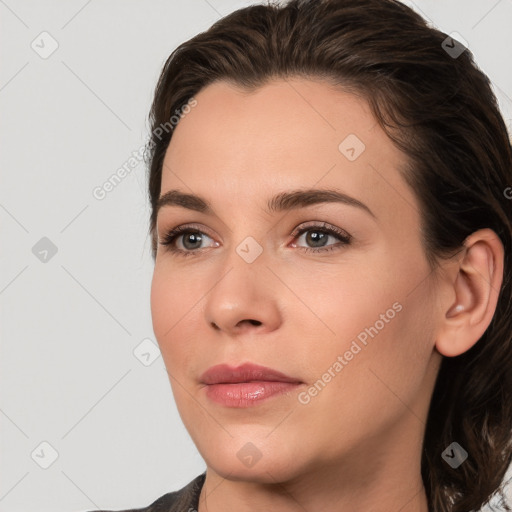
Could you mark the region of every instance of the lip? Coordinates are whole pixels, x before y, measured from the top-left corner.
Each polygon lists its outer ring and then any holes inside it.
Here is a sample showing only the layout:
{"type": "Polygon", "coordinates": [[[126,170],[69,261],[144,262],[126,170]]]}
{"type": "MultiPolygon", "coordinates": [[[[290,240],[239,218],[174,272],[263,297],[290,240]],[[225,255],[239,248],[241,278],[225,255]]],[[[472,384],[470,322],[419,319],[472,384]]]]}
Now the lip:
{"type": "Polygon", "coordinates": [[[299,379],[293,378],[285,374],[274,369],[250,363],[246,363],[237,367],[232,367],[226,364],[217,365],[210,368],[200,376],[201,383],[209,385],[216,384],[243,383],[258,381],[301,383],[299,379]]]}
{"type": "Polygon", "coordinates": [[[242,408],[256,405],[269,398],[294,390],[304,382],[273,369],[250,363],[246,363],[235,368],[225,364],[216,365],[210,368],[200,376],[201,383],[205,385],[205,391],[208,398],[224,406],[242,408]]]}

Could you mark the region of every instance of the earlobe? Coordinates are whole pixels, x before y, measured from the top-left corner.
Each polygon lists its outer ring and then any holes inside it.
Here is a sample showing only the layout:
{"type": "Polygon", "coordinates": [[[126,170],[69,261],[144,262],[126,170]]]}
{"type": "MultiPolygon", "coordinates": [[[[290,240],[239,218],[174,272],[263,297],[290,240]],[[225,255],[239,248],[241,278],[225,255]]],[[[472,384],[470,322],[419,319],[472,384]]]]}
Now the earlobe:
{"type": "Polygon", "coordinates": [[[451,288],[446,296],[452,296],[455,292],[455,298],[448,306],[443,308],[444,313],[436,337],[436,349],[443,355],[447,357],[457,356],[465,352],[477,343],[489,325],[495,313],[503,276],[503,269],[504,249],[501,241],[494,231],[486,228],[475,232],[466,239],[464,256],[455,270],[456,274],[451,284],[447,283],[451,288]]]}

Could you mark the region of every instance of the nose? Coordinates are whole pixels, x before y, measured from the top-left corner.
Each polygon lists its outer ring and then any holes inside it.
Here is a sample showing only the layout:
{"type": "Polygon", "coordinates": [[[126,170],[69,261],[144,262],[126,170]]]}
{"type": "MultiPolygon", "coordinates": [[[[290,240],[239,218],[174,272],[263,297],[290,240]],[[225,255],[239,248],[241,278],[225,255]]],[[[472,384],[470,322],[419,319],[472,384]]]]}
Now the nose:
{"type": "Polygon", "coordinates": [[[235,253],[229,260],[226,270],[207,296],[204,315],[207,323],[212,329],[223,332],[232,336],[253,331],[260,333],[271,332],[278,328],[282,321],[279,306],[279,282],[273,273],[267,268],[266,263],[261,256],[255,262],[247,263],[235,253]]]}

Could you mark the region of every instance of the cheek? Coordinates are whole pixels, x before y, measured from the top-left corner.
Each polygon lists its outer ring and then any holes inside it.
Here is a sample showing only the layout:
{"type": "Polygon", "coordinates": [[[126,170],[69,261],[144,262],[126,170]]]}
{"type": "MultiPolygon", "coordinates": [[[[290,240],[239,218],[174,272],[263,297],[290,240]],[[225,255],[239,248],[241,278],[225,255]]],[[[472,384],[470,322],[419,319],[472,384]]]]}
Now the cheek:
{"type": "MultiPolygon", "coordinates": [[[[404,285],[402,278],[392,279],[395,272],[393,268],[392,258],[378,250],[375,254],[363,254],[353,255],[348,252],[341,263],[314,269],[306,266],[293,276],[287,279],[296,296],[304,302],[307,308],[302,307],[295,296],[290,298],[296,304],[293,322],[299,320],[302,324],[300,332],[318,333],[319,337],[325,345],[341,350],[349,346],[353,338],[378,322],[379,331],[389,324],[380,322],[380,315],[387,315],[386,320],[394,318],[397,312],[392,306],[402,298],[404,285]],[[304,312],[300,315],[296,315],[300,311],[304,312]]],[[[321,356],[316,347],[312,347],[317,356],[321,356]]]]}
{"type": "MultiPolygon", "coordinates": [[[[350,333],[345,336],[341,333],[336,342],[328,346],[322,345],[322,350],[311,350],[307,355],[310,367],[307,394],[297,398],[300,403],[297,413],[302,430],[313,433],[321,428],[325,434],[318,441],[331,455],[335,446],[342,452],[348,446],[355,446],[363,439],[371,439],[376,432],[385,430],[413,411],[418,417],[423,417],[422,406],[417,404],[418,397],[422,395],[422,388],[429,361],[428,344],[425,340],[426,333],[417,331],[417,315],[410,300],[400,300],[401,310],[389,315],[387,324],[379,318],[380,313],[386,314],[387,308],[380,308],[373,303],[366,306],[365,314],[359,314],[357,320],[347,314],[339,317],[339,330],[340,334],[350,322],[350,333]]],[[[387,299],[382,301],[387,307],[387,299]]]]}
{"type": "Polygon", "coordinates": [[[153,329],[158,342],[162,343],[167,332],[172,326],[175,321],[175,309],[176,305],[175,294],[170,292],[172,288],[169,281],[166,281],[163,274],[157,266],[154,270],[151,286],[150,300],[153,329]]]}
{"type": "MultiPolygon", "coordinates": [[[[432,301],[427,280],[422,282],[430,272],[420,257],[416,259],[409,254],[402,258],[395,255],[381,253],[371,263],[368,259],[350,264],[350,272],[340,272],[336,275],[317,277],[316,299],[308,304],[317,315],[318,341],[296,346],[301,352],[299,359],[308,362],[307,375],[311,384],[319,381],[317,388],[321,390],[311,399],[326,407],[333,402],[346,409],[350,402],[352,413],[358,414],[358,409],[368,411],[375,407],[379,409],[383,404],[395,401],[400,404],[392,390],[405,399],[411,399],[421,385],[433,350],[432,301]],[[354,397],[363,400],[358,404],[354,403],[354,397]]],[[[305,333],[311,333],[313,315],[309,313],[301,329],[305,333]]],[[[307,277],[311,285],[314,279],[307,277]]]]}
{"type": "Polygon", "coordinates": [[[171,273],[162,268],[155,267],[151,287],[150,301],[153,329],[166,366],[170,373],[186,366],[186,361],[192,357],[191,353],[193,346],[192,340],[186,342],[191,335],[187,332],[193,324],[190,320],[196,308],[201,306],[198,295],[196,287],[188,285],[185,279],[175,272],[171,273]]]}
{"type": "Polygon", "coordinates": [[[176,273],[162,272],[161,269],[155,268],[151,288],[151,312],[154,331],[172,390],[172,393],[180,415],[187,426],[194,423],[190,415],[198,414],[194,402],[190,397],[190,372],[194,372],[194,366],[197,362],[197,349],[195,349],[194,340],[190,331],[195,322],[189,321],[194,312],[194,306],[198,301],[198,297],[192,297],[191,286],[182,288],[181,278],[176,273]]]}

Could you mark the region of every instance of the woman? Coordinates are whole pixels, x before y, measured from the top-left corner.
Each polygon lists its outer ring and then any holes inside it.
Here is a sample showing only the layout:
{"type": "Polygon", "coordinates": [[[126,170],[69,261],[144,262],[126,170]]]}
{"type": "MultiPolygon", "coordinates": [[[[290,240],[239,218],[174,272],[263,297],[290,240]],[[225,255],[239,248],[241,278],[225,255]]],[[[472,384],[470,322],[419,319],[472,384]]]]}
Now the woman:
{"type": "Polygon", "coordinates": [[[256,5],[236,11],[177,48],[167,60],[157,86],[151,112],[152,137],[149,146],[149,193],[152,207],[150,228],[155,264],[151,296],[153,325],[181,417],[206,464],[206,471],[180,490],[164,495],[143,511],[363,511],[464,512],[480,509],[498,490],[512,459],[512,279],[512,152],[505,125],[486,76],[475,65],[471,54],[461,43],[426,25],[419,15],[395,0],[292,0],[282,5],[256,5]]]}

